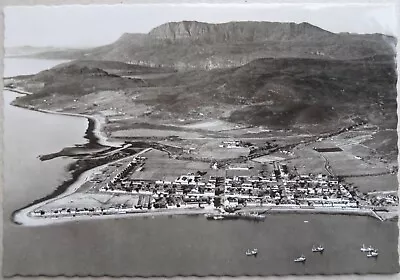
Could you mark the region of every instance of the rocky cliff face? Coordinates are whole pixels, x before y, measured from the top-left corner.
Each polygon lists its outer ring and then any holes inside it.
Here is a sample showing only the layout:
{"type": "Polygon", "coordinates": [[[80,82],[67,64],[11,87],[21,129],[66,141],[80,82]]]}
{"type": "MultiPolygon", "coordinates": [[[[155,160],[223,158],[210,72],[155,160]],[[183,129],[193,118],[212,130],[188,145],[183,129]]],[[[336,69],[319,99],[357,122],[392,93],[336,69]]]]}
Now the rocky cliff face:
{"type": "Polygon", "coordinates": [[[223,43],[230,42],[234,43],[255,42],[263,42],[269,40],[305,40],[311,38],[322,38],[326,36],[334,36],[335,34],[329,32],[307,23],[296,24],[296,23],[260,22],[232,22],[220,24],[211,24],[193,21],[184,21],[182,22],[173,22],[167,23],[153,29],[149,34],[150,37],[162,40],[177,41],[184,39],[206,43],[223,43]]]}

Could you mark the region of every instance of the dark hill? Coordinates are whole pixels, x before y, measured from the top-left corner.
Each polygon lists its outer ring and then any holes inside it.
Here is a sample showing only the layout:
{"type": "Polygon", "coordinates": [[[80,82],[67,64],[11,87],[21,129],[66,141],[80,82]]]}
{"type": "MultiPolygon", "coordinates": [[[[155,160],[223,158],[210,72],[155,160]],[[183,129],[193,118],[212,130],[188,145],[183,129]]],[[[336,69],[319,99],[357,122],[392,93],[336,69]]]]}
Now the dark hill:
{"type": "MultiPolygon", "coordinates": [[[[130,78],[124,78],[118,75],[110,73],[102,69],[93,66],[101,66],[96,61],[93,65],[89,62],[73,62],[60,65],[48,70],[42,71],[35,75],[15,77],[14,84],[27,90],[35,94],[22,97],[21,101],[33,104],[39,104],[44,98],[57,100],[66,97],[77,97],[96,92],[111,90],[115,91],[145,86],[147,84],[142,79],[130,78]]],[[[102,64],[110,67],[108,64],[103,62],[102,64]]]]}
{"type": "MultiPolygon", "coordinates": [[[[175,97],[159,103],[161,109],[173,112],[184,109],[188,112],[195,109],[200,103],[204,106],[219,106],[226,105],[235,107],[230,116],[231,121],[257,125],[286,126],[301,124],[319,124],[327,122],[336,122],[343,118],[349,119],[352,115],[366,118],[369,113],[377,109],[378,104],[390,105],[391,111],[396,103],[396,75],[394,59],[388,56],[377,56],[366,59],[342,60],[329,60],[296,58],[270,59],[259,59],[240,67],[229,69],[218,69],[210,71],[191,71],[184,73],[177,73],[166,78],[152,81],[153,85],[159,87],[185,87],[187,90],[175,97]]],[[[391,120],[392,124],[396,122],[394,113],[391,120]]]]}

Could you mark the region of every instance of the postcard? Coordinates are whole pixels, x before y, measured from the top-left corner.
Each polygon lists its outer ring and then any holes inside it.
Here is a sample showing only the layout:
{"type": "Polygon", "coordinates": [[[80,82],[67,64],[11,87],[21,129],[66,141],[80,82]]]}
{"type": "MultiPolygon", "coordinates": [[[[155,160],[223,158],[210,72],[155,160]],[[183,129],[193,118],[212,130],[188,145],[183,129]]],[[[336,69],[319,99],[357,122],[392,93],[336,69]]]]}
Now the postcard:
{"type": "Polygon", "coordinates": [[[4,277],[85,276],[122,277],[340,275],[394,275],[399,272],[398,245],[397,85],[396,56],[398,16],[392,2],[370,4],[306,3],[166,3],[103,5],[5,6],[3,118],[3,273],[4,277]]]}

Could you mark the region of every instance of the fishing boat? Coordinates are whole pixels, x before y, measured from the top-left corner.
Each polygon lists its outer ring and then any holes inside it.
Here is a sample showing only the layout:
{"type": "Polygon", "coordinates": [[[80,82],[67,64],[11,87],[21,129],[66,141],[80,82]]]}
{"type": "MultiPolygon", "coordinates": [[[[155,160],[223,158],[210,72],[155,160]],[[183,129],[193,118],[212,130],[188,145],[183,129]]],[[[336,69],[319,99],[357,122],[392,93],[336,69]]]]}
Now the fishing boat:
{"type": "Polygon", "coordinates": [[[303,255],[301,255],[301,256],[295,259],[294,262],[305,262],[306,261],[306,257],[303,255]]]}
{"type": "Polygon", "coordinates": [[[324,247],[320,245],[316,246],[314,245],[312,248],[312,252],[317,252],[322,253],[324,251],[324,247]]]}
{"type": "Polygon", "coordinates": [[[370,252],[376,250],[371,246],[367,247],[363,244],[360,250],[362,251],[360,252],[370,252]]]}
{"type": "Polygon", "coordinates": [[[376,251],[378,250],[374,250],[369,252],[368,251],[367,257],[376,257],[380,254],[376,251]]]}
{"type": "Polygon", "coordinates": [[[255,248],[255,249],[250,250],[249,248],[246,252],[247,257],[248,256],[256,256],[258,253],[258,249],[255,248]]]}

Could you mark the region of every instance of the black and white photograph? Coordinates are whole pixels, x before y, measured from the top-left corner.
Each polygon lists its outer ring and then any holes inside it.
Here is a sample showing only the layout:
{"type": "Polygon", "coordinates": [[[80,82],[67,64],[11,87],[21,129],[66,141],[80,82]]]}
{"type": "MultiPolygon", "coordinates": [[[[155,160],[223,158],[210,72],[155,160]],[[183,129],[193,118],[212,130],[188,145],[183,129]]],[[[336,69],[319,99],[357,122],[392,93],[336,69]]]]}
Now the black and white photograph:
{"type": "Polygon", "coordinates": [[[395,2],[373,3],[253,3],[249,1],[227,3],[161,3],[12,6],[4,6],[3,109],[3,168],[3,249],[2,272],[4,277],[86,276],[97,277],[258,276],[331,275],[394,275],[400,272],[398,250],[397,71],[396,54],[399,11],[395,2]]]}

